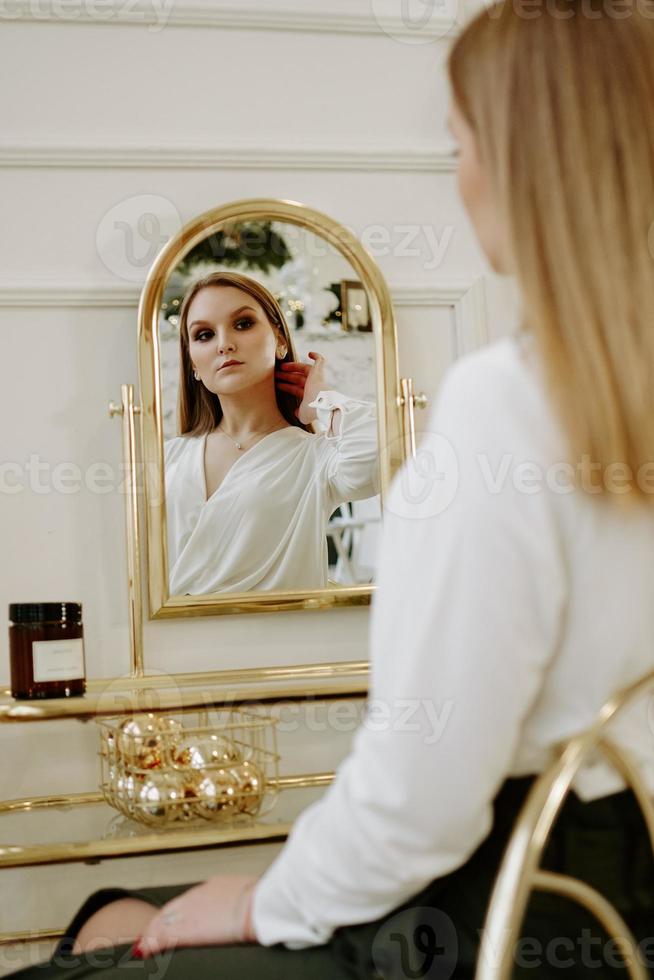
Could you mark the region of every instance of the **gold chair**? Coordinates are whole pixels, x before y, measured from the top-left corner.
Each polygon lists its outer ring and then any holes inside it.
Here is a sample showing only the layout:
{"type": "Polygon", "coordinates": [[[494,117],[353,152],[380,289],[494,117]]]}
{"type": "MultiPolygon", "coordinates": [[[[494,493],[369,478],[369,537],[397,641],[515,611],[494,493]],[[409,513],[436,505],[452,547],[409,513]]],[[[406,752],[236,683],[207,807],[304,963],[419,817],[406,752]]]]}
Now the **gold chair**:
{"type": "Polygon", "coordinates": [[[530,895],[535,890],[558,894],[582,905],[596,917],[623,955],[628,976],[634,980],[649,980],[648,973],[636,954],[637,942],[621,915],[598,891],[576,878],[543,870],[540,865],[549,836],[577,773],[593,754],[599,751],[618,772],[633,791],[642,811],[654,850],[654,804],[636,765],[627,752],[610,741],[605,730],[614,717],[638,699],[654,692],[654,672],[619,692],[604,705],[592,726],[566,743],[553,763],[534,783],[513,829],[491,896],[483,932],[475,980],[510,980],[513,967],[513,950],[525,916],[530,895]]]}

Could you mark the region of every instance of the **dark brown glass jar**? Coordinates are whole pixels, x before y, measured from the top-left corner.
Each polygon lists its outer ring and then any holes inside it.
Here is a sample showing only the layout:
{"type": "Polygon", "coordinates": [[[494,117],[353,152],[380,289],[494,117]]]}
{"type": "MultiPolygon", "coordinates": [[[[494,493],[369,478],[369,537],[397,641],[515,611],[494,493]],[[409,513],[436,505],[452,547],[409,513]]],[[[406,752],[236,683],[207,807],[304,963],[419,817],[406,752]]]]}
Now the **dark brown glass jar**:
{"type": "Polygon", "coordinates": [[[12,603],[9,607],[9,636],[11,685],[12,697],[20,699],[34,699],[78,696],[84,694],[86,689],[82,615],[82,604],[73,602],[50,602],[46,603],[12,603]]]}

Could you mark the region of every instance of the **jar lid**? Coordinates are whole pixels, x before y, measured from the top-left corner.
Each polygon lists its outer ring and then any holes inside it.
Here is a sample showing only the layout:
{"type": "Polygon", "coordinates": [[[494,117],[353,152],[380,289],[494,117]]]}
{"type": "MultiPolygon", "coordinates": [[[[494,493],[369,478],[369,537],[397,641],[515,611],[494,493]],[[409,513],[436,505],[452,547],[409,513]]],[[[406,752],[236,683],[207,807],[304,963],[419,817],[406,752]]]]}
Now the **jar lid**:
{"type": "Polygon", "coordinates": [[[64,622],[81,622],[82,616],[82,604],[75,602],[47,602],[45,603],[10,603],[9,608],[9,618],[12,623],[64,622]]]}

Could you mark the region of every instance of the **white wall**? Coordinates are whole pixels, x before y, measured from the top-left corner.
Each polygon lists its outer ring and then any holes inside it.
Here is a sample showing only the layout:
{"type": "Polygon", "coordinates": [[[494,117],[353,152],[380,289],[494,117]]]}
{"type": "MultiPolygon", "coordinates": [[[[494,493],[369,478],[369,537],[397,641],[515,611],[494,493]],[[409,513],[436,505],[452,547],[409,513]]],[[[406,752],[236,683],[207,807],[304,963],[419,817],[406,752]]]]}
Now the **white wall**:
{"type": "MultiPolygon", "coordinates": [[[[502,285],[491,279],[457,197],[444,126],[448,95],[443,65],[449,41],[440,19],[430,24],[430,43],[397,20],[399,2],[368,0],[334,3],[326,14],[315,0],[290,0],[283,9],[272,0],[235,8],[215,3],[202,18],[188,0],[135,10],[165,10],[169,19],[138,20],[120,0],[100,20],[89,0],[63,5],[20,0],[0,22],[0,69],[13,95],[1,110],[0,363],[1,462],[17,464],[19,492],[0,494],[0,609],[12,601],[82,600],[89,676],[122,675],[129,667],[122,495],[59,492],[50,482],[37,493],[25,467],[32,453],[51,468],[68,461],[82,470],[99,461],[120,467],[121,425],[106,414],[122,383],[137,383],[135,302],[146,267],[128,263],[96,238],[121,209],[135,218],[148,209],[182,223],[211,206],[244,197],[290,198],[325,211],[352,228],[370,245],[397,299],[400,371],[432,397],[447,365],[474,343],[486,316],[490,336],[506,331],[511,317],[502,285]]],[[[366,658],[369,608],[234,616],[146,623],[146,662],[165,671],[366,658]]],[[[219,854],[152,858],[16,872],[0,871],[14,898],[0,900],[0,931],[63,925],[83,896],[101,884],[197,880],[211,867],[263,868],[277,849],[270,847],[219,854]]],[[[96,787],[96,733],[92,725],[52,725],[0,730],[4,759],[0,784],[2,798],[96,787]]],[[[351,734],[308,732],[286,748],[285,771],[331,768],[345,755],[351,734]]],[[[0,683],[9,681],[7,636],[0,631],[0,683]]],[[[8,827],[0,816],[0,840],[7,840],[8,827]]],[[[137,241],[143,257],[149,242],[137,241]]]]}

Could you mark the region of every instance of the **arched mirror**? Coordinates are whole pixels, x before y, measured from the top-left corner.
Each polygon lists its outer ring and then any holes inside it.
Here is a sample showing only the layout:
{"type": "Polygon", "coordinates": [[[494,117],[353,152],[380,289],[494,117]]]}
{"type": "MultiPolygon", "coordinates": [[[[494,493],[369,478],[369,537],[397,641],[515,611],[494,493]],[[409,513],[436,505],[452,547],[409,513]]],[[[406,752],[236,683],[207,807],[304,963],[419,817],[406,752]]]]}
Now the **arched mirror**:
{"type": "Polygon", "coordinates": [[[212,209],[190,222],[162,250],[149,274],[139,304],[139,362],[147,527],[147,561],[151,617],[263,611],[369,603],[373,585],[384,495],[403,454],[395,320],[387,286],[376,264],[346,227],[323,214],[291,201],[247,200],[212,209]]]}

